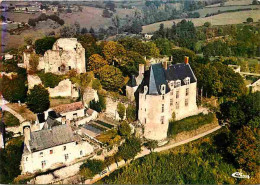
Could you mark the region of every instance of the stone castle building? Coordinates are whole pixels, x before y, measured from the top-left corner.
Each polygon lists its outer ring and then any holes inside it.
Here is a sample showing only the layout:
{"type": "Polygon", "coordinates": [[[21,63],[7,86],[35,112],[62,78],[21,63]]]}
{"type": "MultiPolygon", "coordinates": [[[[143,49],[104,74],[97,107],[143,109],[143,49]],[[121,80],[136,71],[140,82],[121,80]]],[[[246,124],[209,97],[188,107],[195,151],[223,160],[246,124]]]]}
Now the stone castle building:
{"type": "Polygon", "coordinates": [[[147,139],[158,140],[162,140],[166,138],[168,129],[169,122],[174,114],[175,120],[178,120],[193,115],[197,114],[198,110],[196,102],[197,84],[197,80],[187,60],[186,62],[181,64],[167,65],[167,62],[162,63],[152,64],[146,72],[143,65],[139,65],[139,74],[137,78],[131,78],[126,87],[127,95],[131,100],[135,99],[137,101],[138,113],[138,119],[144,127],[144,135],[147,139]]]}
{"type": "MultiPolygon", "coordinates": [[[[77,40],[76,38],[59,38],[54,44],[51,50],[46,51],[43,57],[40,57],[39,60],[38,70],[44,70],[45,73],[50,72],[56,74],[64,74],[69,71],[73,69],[74,71],[75,69],[77,73],[85,73],[86,71],[85,56],[85,50],[82,46],[77,40]]],[[[24,52],[24,64],[25,68],[29,69],[29,65],[30,53],[24,52]]]]}

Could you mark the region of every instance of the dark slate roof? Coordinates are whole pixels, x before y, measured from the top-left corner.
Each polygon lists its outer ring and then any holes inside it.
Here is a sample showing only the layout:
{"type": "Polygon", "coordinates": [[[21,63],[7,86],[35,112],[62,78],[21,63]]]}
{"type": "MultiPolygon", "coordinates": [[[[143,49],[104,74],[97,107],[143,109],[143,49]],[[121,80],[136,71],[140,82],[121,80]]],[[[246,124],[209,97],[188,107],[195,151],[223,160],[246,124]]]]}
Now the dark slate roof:
{"type": "Polygon", "coordinates": [[[127,84],[127,86],[133,87],[137,86],[135,75],[132,75],[127,84]]]}
{"type": "Polygon", "coordinates": [[[41,123],[45,122],[45,117],[44,113],[41,113],[37,114],[37,116],[39,123],[41,123]]]}
{"type": "Polygon", "coordinates": [[[170,90],[170,89],[168,85],[168,81],[172,81],[181,80],[181,84],[184,85],[183,81],[186,77],[190,77],[190,83],[193,83],[197,81],[189,64],[184,64],[186,63],[180,64],[176,64],[168,66],[167,70],[164,69],[162,64],[160,63],[156,63],[158,64],[152,64],[149,69],[149,70],[144,72],[144,78],[139,88],[138,89],[139,92],[143,92],[145,86],[149,87],[148,88],[148,94],[155,95],[159,95],[161,94],[160,89],[161,85],[164,84],[166,85],[166,92],[167,94],[170,90]]]}
{"type": "Polygon", "coordinates": [[[49,129],[55,126],[61,125],[61,122],[60,122],[49,116],[47,117],[49,118],[47,118],[45,123],[44,124],[43,129],[49,129]]]}
{"type": "Polygon", "coordinates": [[[66,124],[62,125],[56,126],[51,129],[47,130],[42,130],[34,132],[31,132],[31,139],[29,143],[31,148],[32,152],[34,152],[57,146],[68,143],[73,142],[75,139],[73,133],[73,132],[70,126],[66,124]]]}

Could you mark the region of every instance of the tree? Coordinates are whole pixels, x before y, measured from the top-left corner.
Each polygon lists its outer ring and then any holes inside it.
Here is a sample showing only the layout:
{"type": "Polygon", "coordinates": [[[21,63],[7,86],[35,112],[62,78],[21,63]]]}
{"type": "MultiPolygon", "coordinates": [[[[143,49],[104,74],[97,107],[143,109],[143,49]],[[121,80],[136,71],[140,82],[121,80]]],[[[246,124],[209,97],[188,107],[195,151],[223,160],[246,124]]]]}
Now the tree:
{"type": "Polygon", "coordinates": [[[107,90],[116,91],[120,91],[121,88],[125,85],[124,78],[121,71],[117,68],[112,66],[107,65],[101,68],[100,77],[101,83],[103,88],[105,88],[107,90]]]}
{"type": "Polygon", "coordinates": [[[25,75],[23,74],[16,74],[18,75],[13,75],[10,77],[3,75],[2,79],[0,81],[0,90],[4,98],[5,99],[10,102],[17,102],[19,101],[24,102],[26,97],[27,92],[27,88],[26,86],[27,80],[25,75]]]}
{"type": "Polygon", "coordinates": [[[90,101],[90,103],[89,107],[94,110],[98,112],[101,112],[102,110],[102,108],[100,102],[95,100],[91,100],[93,101],[90,101]]]}
{"type": "Polygon", "coordinates": [[[81,30],[80,25],[78,21],[75,21],[74,25],[76,29],[76,34],[80,34],[81,32],[81,30]]]}
{"type": "Polygon", "coordinates": [[[193,62],[196,56],[194,52],[188,49],[184,48],[180,48],[176,49],[175,48],[171,50],[172,59],[174,64],[179,63],[184,63],[184,58],[185,56],[189,57],[189,62],[193,62]]]}
{"type": "Polygon", "coordinates": [[[103,57],[98,54],[94,54],[90,56],[88,60],[88,70],[95,72],[93,73],[99,75],[101,68],[105,66],[106,65],[108,65],[108,63],[103,57]]]}
{"type": "Polygon", "coordinates": [[[88,178],[92,177],[97,174],[101,172],[105,167],[105,165],[103,161],[94,159],[88,159],[87,161],[80,166],[80,174],[86,178],[88,178]]]}
{"type": "Polygon", "coordinates": [[[119,43],[112,41],[107,42],[104,46],[103,51],[103,53],[104,55],[106,60],[111,64],[114,62],[118,62],[119,63],[121,58],[123,57],[121,56],[124,56],[126,52],[124,48],[121,44],[117,44],[119,43]]]}
{"type": "Polygon", "coordinates": [[[34,19],[29,19],[28,22],[29,25],[35,27],[36,25],[36,20],[34,19]]]}
{"type": "Polygon", "coordinates": [[[112,18],[112,22],[115,27],[117,29],[117,33],[118,35],[118,31],[120,27],[120,19],[118,15],[116,15],[116,16],[112,18]]]}
{"type": "Polygon", "coordinates": [[[259,157],[259,153],[258,149],[257,149],[260,143],[256,132],[255,134],[249,127],[243,125],[242,129],[238,130],[234,135],[233,141],[230,145],[229,149],[228,149],[235,158],[236,162],[240,165],[238,166],[248,172],[253,172],[258,169],[259,157]]]}
{"type": "Polygon", "coordinates": [[[0,149],[0,183],[3,184],[8,184],[13,183],[14,178],[21,174],[20,166],[20,162],[22,157],[23,141],[22,137],[17,137],[10,140],[9,140],[8,144],[5,149],[0,149]]]}
{"type": "Polygon", "coordinates": [[[38,70],[39,60],[39,56],[37,54],[33,53],[31,55],[30,53],[29,66],[29,73],[32,74],[36,73],[38,70]]]}
{"type": "Polygon", "coordinates": [[[129,137],[131,133],[131,128],[127,122],[126,121],[122,121],[120,125],[119,124],[118,132],[119,130],[119,135],[125,137],[129,137]]]}
{"type": "Polygon", "coordinates": [[[133,159],[141,150],[141,142],[138,138],[134,137],[131,137],[126,139],[125,143],[122,144],[119,148],[118,155],[122,157],[125,160],[133,159]]]}
{"type": "Polygon", "coordinates": [[[149,140],[149,141],[145,143],[145,146],[151,151],[153,151],[158,145],[158,141],[153,140],[149,140]]]}
{"type": "Polygon", "coordinates": [[[28,45],[32,45],[33,41],[32,37],[28,36],[24,38],[25,43],[28,45]]]}
{"type": "Polygon", "coordinates": [[[117,111],[121,120],[123,120],[125,115],[125,111],[126,111],[125,107],[123,103],[119,102],[117,106],[117,111]]]}
{"type": "Polygon", "coordinates": [[[209,22],[205,22],[204,25],[204,27],[208,27],[207,28],[211,26],[211,23],[209,22]]]}
{"type": "Polygon", "coordinates": [[[259,1],[257,0],[253,0],[252,3],[254,5],[258,5],[259,3],[259,1]]]}
{"type": "Polygon", "coordinates": [[[126,117],[129,122],[135,121],[136,119],[136,107],[132,105],[129,105],[126,110],[126,117]]]}
{"type": "Polygon", "coordinates": [[[37,113],[41,113],[45,111],[49,108],[50,105],[49,94],[48,90],[46,89],[41,85],[35,85],[28,95],[26,103],[28,107],[32,112],[37,113]]]}
{"type": "Polygon", "coordinates": [[[159,38],[155,40],[155,43],[157,47],[160,51],[161,56],[162,55],[165,55],[170,56],[171,54],[172,49],[174,45],[173,44],[172,42],[167,39],[159,38]]]}
{"type": "Polygon", "coordinates": [[[53,45],[57,39],[54,37],[44,37],[43,39],[39,39],[35,41],[35,48],[36,54],[39,54],[44,55],[44,54],[47,50],[52,49],[53,45]]]}
{"type": "Polygon", "coordinates": [[[248,22],[246,23],[252,23],[253,22],[253,18],[249,17],[248,17],[246,21],[248,22]]]}
{"type": "Polygon", "coordinates": [[[88,31],[86,27],[83,27],[81,30],[81,34],[85,34],[89,32],[88,31]]]}
{"type": "Polygon", "coordinates": [[[110,18],[112,16],[110,12],[108,11],[110,10],[104,9],[103,12],[102,16],[106,18],[110,18]]]}
{"type": "Polygon", "coordinates": [[[60,36],[64,38],[71,38],[75,36],[76,34],[76,27],[75,26],[71,26],[68,25],[64,26],[64,27],[60,29],[60,36]]]}

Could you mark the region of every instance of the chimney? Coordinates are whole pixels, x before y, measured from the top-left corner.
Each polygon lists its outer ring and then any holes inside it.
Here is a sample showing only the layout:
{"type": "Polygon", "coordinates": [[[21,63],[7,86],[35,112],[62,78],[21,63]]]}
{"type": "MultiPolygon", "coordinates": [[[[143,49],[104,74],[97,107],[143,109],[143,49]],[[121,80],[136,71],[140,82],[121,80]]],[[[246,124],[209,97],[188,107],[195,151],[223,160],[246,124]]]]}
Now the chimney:
{"type": "Polygon", "coordinates": [[[163,67],[166,71],[167,69],[167,61],[165,61],[161,64],[163,64],[163,67]]]}
{"type": "Polygon", "coordinates": [[[143,75],[144,73],[145,68],[144,70],[144,64],[139,64],[139,76],[143,75]]]}
{"type": "Polygon", "coordinates": [[[185,64],[188,64],[189,62],[189,57],[185,56],[184,59],[185,64]]]}
{"type": "Polygon", "coordinates": [[[29,141],[31,140],[31,131],[29,127],[25,127],[23,131],[24,133],[24,143],[27,147],[30,152],[31,152],[30,147],[29,141]]]}

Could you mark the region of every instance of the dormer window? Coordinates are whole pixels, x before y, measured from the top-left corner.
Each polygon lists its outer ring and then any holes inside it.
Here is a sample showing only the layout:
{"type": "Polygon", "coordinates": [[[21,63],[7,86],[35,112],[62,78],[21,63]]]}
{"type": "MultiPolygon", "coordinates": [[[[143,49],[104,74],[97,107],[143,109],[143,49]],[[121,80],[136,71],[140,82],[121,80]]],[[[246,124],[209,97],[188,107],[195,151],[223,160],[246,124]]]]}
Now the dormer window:
{"type": "Polygon", "coordinates": [[[180,87],[181,85],[181,80],[176,80],[175,85],[175,87],[180,87]]]}
{"type": "Polygon", "coordinates": [[[184,80],[184,82],[186,85],[190,84],[190,78],[188,77],[187,76],[184,80]]]}
{"type": "Polygon", "coordinates": [[[161,94],[164,95],[166,90],[166,86],[167,85],[163,84],[161,86],[161,94]]]}

